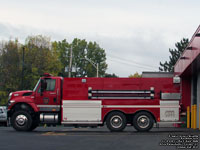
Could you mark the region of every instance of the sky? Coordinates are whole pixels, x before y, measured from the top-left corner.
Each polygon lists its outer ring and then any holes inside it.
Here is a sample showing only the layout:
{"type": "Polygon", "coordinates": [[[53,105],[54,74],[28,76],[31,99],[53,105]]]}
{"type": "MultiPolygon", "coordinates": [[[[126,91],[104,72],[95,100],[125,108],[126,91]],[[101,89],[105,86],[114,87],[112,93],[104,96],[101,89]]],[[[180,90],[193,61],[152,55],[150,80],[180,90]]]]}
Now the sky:
{"type": "Polygon", "coordinates": [[[199,11],[200,1],[196,0],[55,0],[0,0],[0,41],[18,38],[20,42],[24,42],[26,37],[30,35],[43,35],[51,37],[51,41],[67,39],[70,43],[75,38],[86,39],[86,41],[96,41],[101,48],[105,49],[108,67],[107,73],[114,73],[121,77],[127,77],[135,72],[142,73],[142,71],[158,71],[159,62],[169,61],[169,48],[175,48],[175,43],[179,41],[183,38],[191,38],[200,23],[200,17],[198,17],[199,11]]]}

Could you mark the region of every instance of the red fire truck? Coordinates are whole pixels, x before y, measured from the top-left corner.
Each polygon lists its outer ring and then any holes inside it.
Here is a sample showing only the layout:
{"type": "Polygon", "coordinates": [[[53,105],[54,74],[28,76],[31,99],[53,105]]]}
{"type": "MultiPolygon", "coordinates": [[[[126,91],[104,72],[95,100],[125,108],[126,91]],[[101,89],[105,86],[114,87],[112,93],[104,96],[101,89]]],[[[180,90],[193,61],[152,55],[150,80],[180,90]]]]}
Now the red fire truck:
{"type": "Polygon", "coordinates": [[[40,78],[33,91],[25,90],[27,91],[19,91],[10,93],[8,104],[8,116],[13,127],[15,129],[19,131],[30,131],[36,128],[39,124],[56,125],[58,124],[68,126],[103,126],[105,123],[110,131],[121,131],[128,125],[132,125],[137,131],[148,131],[153,127],[154,123],[180,123],[181,99],[180,88],[180,79],[176,77],[144,78],[72,78],[54,77],[47,73],[42,77],[40,78]]]}

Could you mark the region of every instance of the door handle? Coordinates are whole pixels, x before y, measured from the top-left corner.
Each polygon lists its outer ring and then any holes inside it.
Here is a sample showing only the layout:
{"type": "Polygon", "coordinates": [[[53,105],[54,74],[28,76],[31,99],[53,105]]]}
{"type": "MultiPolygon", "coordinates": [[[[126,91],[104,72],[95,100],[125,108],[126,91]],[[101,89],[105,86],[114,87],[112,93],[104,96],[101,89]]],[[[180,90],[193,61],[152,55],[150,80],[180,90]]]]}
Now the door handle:
{"type": "Polygon", "coordinates": [[[50,95],[55,95],[57,93],[50,93],[50,95]]]}
{"type": "Polygon", "coordinates": [[[59,89],[57,89],[57,102],[58,104],[59,94],[59,89]]]}

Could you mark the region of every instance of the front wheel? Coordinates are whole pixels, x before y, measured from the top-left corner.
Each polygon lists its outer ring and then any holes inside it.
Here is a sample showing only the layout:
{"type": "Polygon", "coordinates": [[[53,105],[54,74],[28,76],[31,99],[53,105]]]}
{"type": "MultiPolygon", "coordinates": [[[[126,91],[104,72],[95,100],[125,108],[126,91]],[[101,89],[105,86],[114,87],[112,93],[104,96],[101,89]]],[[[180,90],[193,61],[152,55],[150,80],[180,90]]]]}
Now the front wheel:
{"type": "Polygon", "coordinates": [[[36,128],[38,127],[38,123],[37,122],[33,122],[29,130],[27,131],[32,131],[36,128]]]}
{"type": "Polygon", "coordinates": [[[33,121],[31,116],[27,111],[23,111],[24,110],[20,111],[16,111],[12,116],[11,119],[11,123],[14,129],[18,131],[30,131],[33,126],[32,125],[33,121]]]}
{"type": "Polygon", "coordinates": [[[146,112],[140,112],[136,114],[133,119],[133,125],[137,131],[149,131],[153,126],[154,121],[152,115],[150,113],[146,112]]]}
{"type": "Polygon", "coordinates": [[[111,112],[108,116],[106,120],[106,124],[109,130],[115,132],[123,131],[126,126],[127,122],[126,117],[123,113],[119,112],[111,112]]]}

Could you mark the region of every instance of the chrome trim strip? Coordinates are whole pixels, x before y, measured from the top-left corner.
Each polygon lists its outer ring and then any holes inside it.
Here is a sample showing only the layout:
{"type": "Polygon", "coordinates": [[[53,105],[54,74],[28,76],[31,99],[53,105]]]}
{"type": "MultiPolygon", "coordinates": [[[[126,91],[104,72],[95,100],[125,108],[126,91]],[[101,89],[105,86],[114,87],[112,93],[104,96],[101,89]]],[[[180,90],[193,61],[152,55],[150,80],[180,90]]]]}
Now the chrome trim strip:
{"type": "Polygon", "coordinates": [[[53,107],[59,108],[61,106],[59,105],[37,105],[37,107],[46,107],[49,108],[47,107],[55,108],[53,107]]]}
{"type": "Polygon", "coordinates": [[[91,99],[152,99],[152,98],[148,96],[146,97],[133,97],[135,96],[131,97],[105,97],[101,96],[103,97],[100,96],[96,97],[92,96],[91,99]]]}
{"type": "Polygon", "coordinates": [[[119,94],[124,93],[126,94],[131,93],[135,94],[138,93],[142,94],[141,93],[149,94],[152,92],[150,91],[146,90],[148,91],[142,90],[144,91],[127,91],[129,90],[125,91],[116,91],[118,90],[114,91],[111,91],[107,90],[109,91],[97,90],[92,90],[91,93],[111,93],[109,94],[115,93],[119,94]]]}

